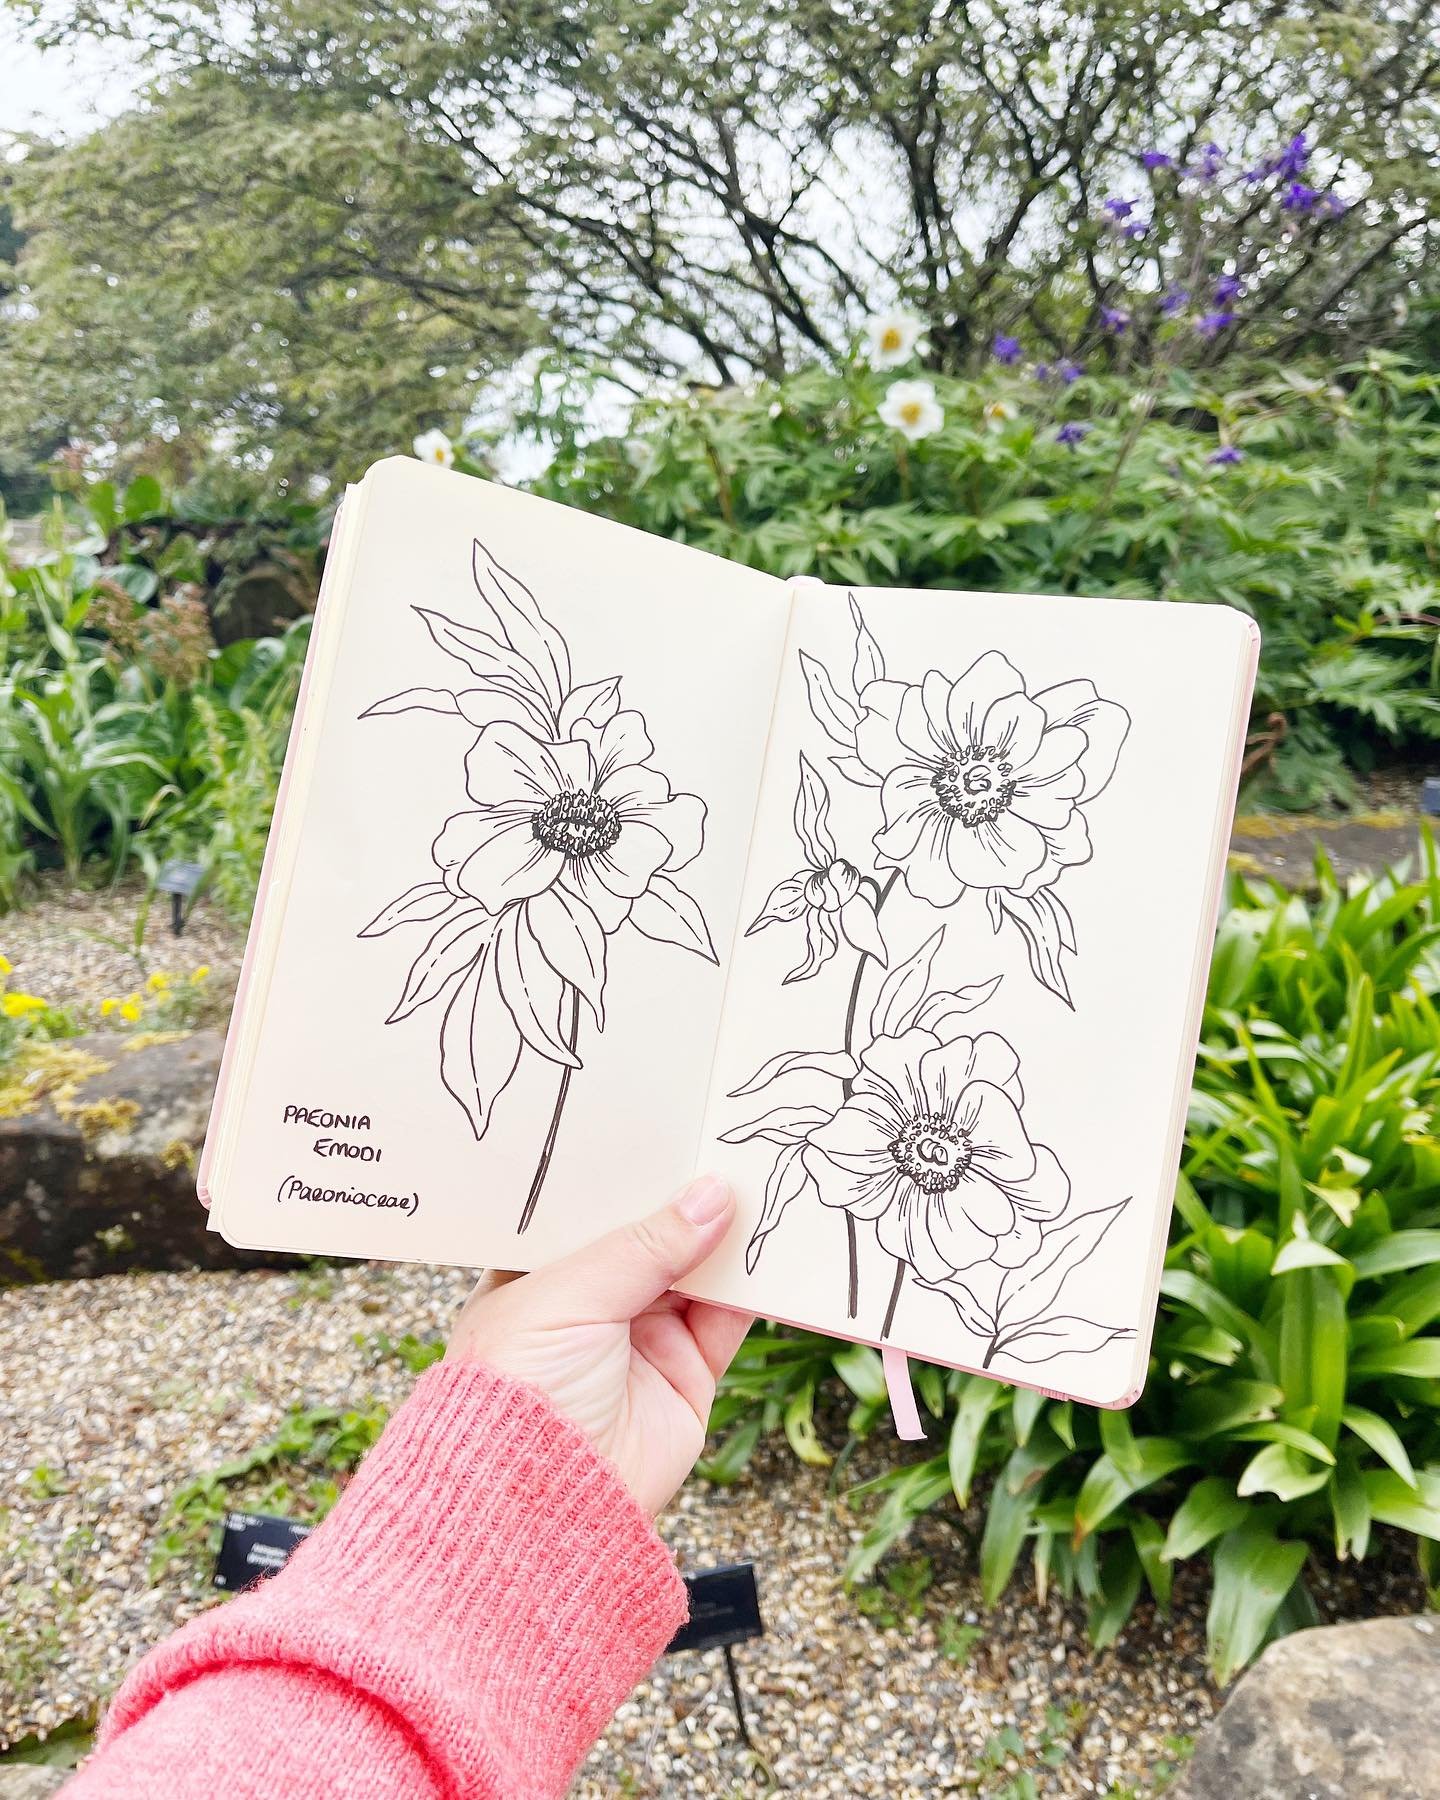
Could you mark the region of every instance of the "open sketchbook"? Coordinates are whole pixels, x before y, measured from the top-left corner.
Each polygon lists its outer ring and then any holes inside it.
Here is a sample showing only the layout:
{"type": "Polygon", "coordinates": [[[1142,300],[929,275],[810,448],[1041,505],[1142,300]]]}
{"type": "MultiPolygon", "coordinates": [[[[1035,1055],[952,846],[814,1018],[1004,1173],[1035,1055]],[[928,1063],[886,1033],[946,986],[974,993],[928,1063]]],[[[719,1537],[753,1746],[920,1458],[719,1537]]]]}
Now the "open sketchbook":
{"type": "Polygon", "coordinates": [[[1218,606],[791,584],[533,497],[407,460],[387,460],[346,495],[333,542],[199,1185],[214,1227],[242,1247],[521,1268],[545,1261],[650,1208],[698,1170],[723,1172],[740,1193],[740,1223],[685,1290],[778,1319],[1108,1405],[1131,1400],[1143,1379],[1258,642],[1250,620],[1218,606]]]}

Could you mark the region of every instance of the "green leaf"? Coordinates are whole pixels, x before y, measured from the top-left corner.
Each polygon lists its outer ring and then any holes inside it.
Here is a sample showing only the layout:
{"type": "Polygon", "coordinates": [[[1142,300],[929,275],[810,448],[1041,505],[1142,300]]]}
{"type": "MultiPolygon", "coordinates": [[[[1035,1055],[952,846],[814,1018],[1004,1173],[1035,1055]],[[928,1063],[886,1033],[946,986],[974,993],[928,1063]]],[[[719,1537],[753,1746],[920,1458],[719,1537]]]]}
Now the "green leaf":
{"type": "Polygon", "coordinates": [[[1207,1621],[1207,1639],[1214,1678],[1223,1686],[1252,1659],[1263,1643],[1268,1628],[1303,1568],[1307,1552],[1303,1543],[1283,1541],[1267,1528],[1254,1523],[1227,1532],[1220,1540],[1214,1556],[1214,1581],[1207,1621]]]}
{"type": "Polygon", "coordinates": [[[1164,1556],[1164,1533],[1159,1522],[1147,1514],[1137,1513],[1130,1521],[1131,1535],[1149,1587],[1161,1612],[1168,1612],[1170,1606],[1173,1572],[1170,1563],[1164,1556]]]}
{"type": "Polygon", "coordinates": [[[1412,1489],[1417,1487],[1416,1477],[1409,1457],[1397,1432],[1388,1421],[1371,1411],[1352,1405],[1346,1407],[1342,1414],[1342,1422],[1373,1450],[1412,1489]]]}
{"type": "Polygon", "coordinates": [[[1087,1473],[1075,1505],[1075,1540],[1077,1544],[1092,1532],[1126,1500],[1181,1467],[1195,1461],[1193,1448],[1173,1439],[1143,1438],[1134,1441],[1134,1453],[1127,1468],[1122,1470],[1109,1454],[1100,1456],[1087,1473]]]}
{"type": "Polygon", "coordinates": [[[1281,1306],[1278,1379],[1286,1394],[1287,1410],[1314,1407],[1313,1434],[1329,1447],[1336,1441],[1346,1390],[1347,1329],[1344,1297],[1334,1273],[1326,1269],[1304,1268],[1279,1278],[1285,1285],[1281,1306]]]}
{"type": "Polygon", "coordinates": [[[1414,1339],[1388,1348],[1370,1351],[1355,1360],[1352,1372],[1358,1378],[1380,1375],[1408,1376],[1425,1379],[1440,1378],[1440,1336],[1414,1339]]]}
{"type": "Polygon", "coordinates": [[[965,1385],[960,1392],[948,1444],[948,1463],[953,1491],[960,1506],[968,1503],[979,1451],[986,1422],[991,1412],[1004,1396],[1005,1389],[996,1382],[979,1375],[965,1377],[965,1385]]]}
{"type": "Polygon", "coordinates": [[[1432,1539],[1440,1539],[1440,1471],[1424,1468],[1415,1472],[1415,1486],[1410,1485],[1391,1469],[1364,1471],[1362,1479],[1373,1516],[1377,1521],[1432,1539]]]}
{"type": "Polygon", "coordinates": [[[1357,1277],[1364,1279],[1407,1270],[1424,1265],[1440,1262],[1440,1230],[1426,1229],[1395,1232],[1352,1258],[1357,1277]]]}
{"type": "Polygon", "coordinates": [[[864,1403],[882,1404],[888,1396],[881,1359],[876,1351],[866,1346],[852,1344],[835,1350],[831,1360],[835,1372],[855,1396],[864,1403]]]}
{"type": "Polygon", "coordinates": [[[1290,1502],[1316,1491],[1330,1480],[1330,1471],[1326,1464],[1318,1463],[1287,1444],[1272,1443],[1259,1450],[1241,1474],[1235,1491],[1242,1498],[1261,1493],[1273,1493],[1283,1502],[1290,1502]]]}
{"type": "Polygon", "coordinates": [[[1131,1614],[1140,1590],[1142,1575],[1142,1565],[1134,1543],[1127,1538],[1118,1538],[1108,1546],[1101,1562],[1099,1596],[1090,1604],[1088,1619],[1090,1639],[1095,1649],[1102,1650],[1114,1642],[1131,1614]]]}
{"type": "Polygon", "coordinates": [[[1047,1397],[1037,1389],[1017,1388],[1014,1392],[1012,1404],[1012,1419],[1017,1443],[1023,1445],[1028,1442],[1033,1426],[1048,1404],[1047,1397]]]}
{"type": "Polygon", "coordinates": [[[815,1387],[814,1382],[806,1382],[791,1398],[784,1412],[783,1426],[788,1442],[801,1461],[814,1466],[829,1466],[832,1459],[821,1444],[815,1429],[813,1414],[815,1387]]]}
{"type": "Polygon", "coordinates": [[[1195,1554],[1216,1538],[1240,1525],[1249,1516],[1252,1509],[1236,1495],[1233,1482],[1225,1477],[1213,1476],[1202,1479],[1193,1486],[1172,1517],[1161,1554],[1169,1562],[1179,1561],[1195,1554]]]}
{"type": "Polygon", "coordinates": [[[1342,1560],[1352,1556],[1362,1561],[1368,1548],[1372,1516],[1369,1500],[1361,1474],[1354,1464],[1346,1460],[1332,1473],[1329,1491],[1335,1528],[1336,1553],[1342,1560]]]}

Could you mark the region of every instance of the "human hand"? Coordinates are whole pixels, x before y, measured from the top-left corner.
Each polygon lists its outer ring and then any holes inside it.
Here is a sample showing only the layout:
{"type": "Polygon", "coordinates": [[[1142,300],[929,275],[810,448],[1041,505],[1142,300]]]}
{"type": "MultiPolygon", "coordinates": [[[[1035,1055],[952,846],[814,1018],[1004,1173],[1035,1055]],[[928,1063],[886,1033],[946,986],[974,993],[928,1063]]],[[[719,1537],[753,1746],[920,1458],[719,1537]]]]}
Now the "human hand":
{"type": "Polygon", "coordinates": [[[653,1517],[675,1495],[703,1448],[715,1387],[753,1320],[751,1316],[667,1291],[715,1249],[734,1215],[734,1195],[718,1177],[698,1178],[658,1212],[609,1234],[577,1253],[523,1276],[488,1273],[458,1315],[446,1358],[475,1360],[539,1389],[616,1465],[635,1498],[653,1517]]]}

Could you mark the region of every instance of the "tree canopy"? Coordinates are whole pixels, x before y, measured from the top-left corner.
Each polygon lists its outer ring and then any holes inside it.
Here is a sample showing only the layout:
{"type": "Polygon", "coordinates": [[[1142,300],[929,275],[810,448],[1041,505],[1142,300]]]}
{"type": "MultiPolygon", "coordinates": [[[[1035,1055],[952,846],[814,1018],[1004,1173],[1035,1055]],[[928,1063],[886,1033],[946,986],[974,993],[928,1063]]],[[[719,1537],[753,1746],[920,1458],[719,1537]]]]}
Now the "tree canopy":
{"type": "Polygon", "coordinates": [[[1292,354],[1333,335],[1377,335],[1423,278],[1440,175],[1440,43],[1436,0],[1314,6],[1303,0],[699,0],[531,0],[503,7],[443,0],[199,0],[163,12],[130,0],[34,0],[44,36],[107,32],[149,47],[151,84],[120,120],[68,146],[36,146],[9,177],[27,239],[17,259],[20,296],[0,344],[0,424],[20,405],[71,431],[116,439],[200,430],[288,465],[346,472],[427,422],[460,417],[477,381],[539,345],[639,386],[664,373],[722,383],[845,354],[867,312],[900,301],[925,316],[932,361],[951,370],[1017,327],[1058,352],[1095,337],[1134,292],[1152,295],[1224,272],[1243,279],[1247,304],[1192,346],[1199,361],[1240,349],[1292,354]]]}

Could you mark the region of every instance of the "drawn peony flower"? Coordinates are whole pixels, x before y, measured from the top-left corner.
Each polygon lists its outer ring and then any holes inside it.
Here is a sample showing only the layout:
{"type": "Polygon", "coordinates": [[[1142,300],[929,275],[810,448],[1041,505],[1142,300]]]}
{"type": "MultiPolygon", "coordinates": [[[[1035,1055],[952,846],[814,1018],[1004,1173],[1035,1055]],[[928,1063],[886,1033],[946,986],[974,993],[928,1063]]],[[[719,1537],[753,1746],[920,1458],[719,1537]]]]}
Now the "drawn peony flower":
{"type": "Polygon", "coordinates": [[[892,383],[878,410],[878,416],[883,424],[899,432],[909,441],[917,441],[938,432],[944,424],[944,413],[936,398],[933,383],[923,380],[904,380],[892,383]]]}
{"type": "Polygon", "coordinates": [[[606,934],[617,931],[662,872],[683,869],[701,850],[706,808],[699,796],[672,793],[665,776],[647,765],[654,750],[640,713],[620,711],[601,727],[582,719],[567,742],[547,742],[507,719],[484,726],[465,759],[467,791],[477,807],[450,817],[434,842],[433,854],[446,886],[454,895],[471,898],[492,914],[558,887],[591,911],[606,934]]]}
{"type": "Polygon", "coordinates": [[[453,466],[455,455],[453,444],[446,434],[437,428],[416,436],[412,446],[414,454],[418,459],[447,468],[453,466]]]}
{"type": "Polygon", "coordinates": [[[903,365],[916,354],[924,328],[921,320],[906,312],[896,310],[870,319],[866,329],[866,354],[871,367],[877,370],[885,370],[903,365]]]}
{"type": "Polygon", "coordinates": [[[1131,720],[1122,706],[1100,698],[1090,680],[1071,680],[1030,696],[1022,674],[998,651],[989,651],[953,682],[933,670],[919,687],[893,681],[871,681],[861,697],[865,710],[855,735],[859,761],[881,778],[884,827],[873,840],[880,865],[903,868],[909,892],[937,907],[952,906],[966,888],[1002,889],[1030,897],[1054,881],[1063,868],[1089,860],[1090,844],[1083,806],[1107,786],[1131,720]]]}
{"type": "Polygon", "coordinates": [[[1069,1180],[1050,1148],[1030,1142],[1022,1119],[1018,1056],[997,1033],[949,1036],[916,1026],[895,1037],[878,1037],[863,1051],[852,1092],[827,1123],[810,1131],[801,1159],[822,1203],[876,1223],[881,1246],[910,1266],[922,1282],[939,1283],[983,1261],[1017,1268],[1039,1249],[1042,1222],[1060,1214],[1069,1199],[1069,1180]]]}
{"type": "Polygon", "coordinates": [[[852,863],[840,857],[828,821],[830,798],[822,778],[802,753],[795,811],[795,831],[807,858],[805,867],[775,885],[745,935],[749,937],[772,924],[806,921],[807,957],[784,977],[784,985],[811,978],[836,954],[841,936],[854,950],[884,966],[888,958],[876,915],[875,882],[862,876],[852,863]]]}

